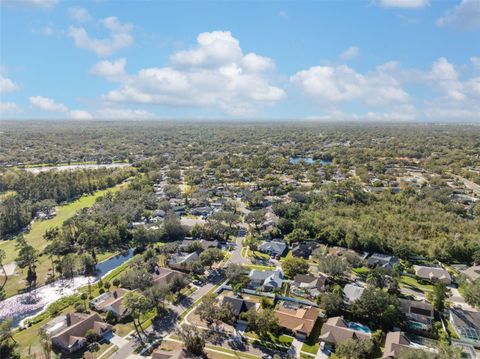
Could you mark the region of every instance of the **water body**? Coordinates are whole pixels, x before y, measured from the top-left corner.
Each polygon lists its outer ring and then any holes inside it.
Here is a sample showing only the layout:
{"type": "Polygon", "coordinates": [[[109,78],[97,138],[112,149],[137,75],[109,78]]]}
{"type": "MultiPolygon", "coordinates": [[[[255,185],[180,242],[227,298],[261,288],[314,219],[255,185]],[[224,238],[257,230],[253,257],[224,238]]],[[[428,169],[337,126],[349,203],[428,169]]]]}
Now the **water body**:
{"type": "Polygon", "coordinates": [[[289,162],[293,164],[297,164],[303,162],[307,164],[311,164],[318,163],[322,165],[328,165],[332,164],[332,161],[318,160],[316,160],[311,157],[290,157],[289,162]]]}
{"type": "Polygon", "coordinates": [[[112,163],[110,164],[82,164],[66,165],[54,166],[32,167],[24,168],[24,170],[35,174],[42,172],[50,171],[52,170],[65,171],[69,170],[88,169],[114,168],[118,168],[132,166],[128,163],[112,163]]]}
{"type": "Polygon", "coordinates": [[[96,265],[96,275],[88,277],[84,276],[77,276],[71,279],[62,279],[40,287],[31,292],[17,295],[0,302],[0,321],[11,318],[15,327],[21,324],[25,319],[33,317],[45,310],[50,304],[64,297],[75,294],[79,288],[88,284],[93,283],[133,257],[134,249],[130,250],[122,254],[114,256],[96,265]]]}

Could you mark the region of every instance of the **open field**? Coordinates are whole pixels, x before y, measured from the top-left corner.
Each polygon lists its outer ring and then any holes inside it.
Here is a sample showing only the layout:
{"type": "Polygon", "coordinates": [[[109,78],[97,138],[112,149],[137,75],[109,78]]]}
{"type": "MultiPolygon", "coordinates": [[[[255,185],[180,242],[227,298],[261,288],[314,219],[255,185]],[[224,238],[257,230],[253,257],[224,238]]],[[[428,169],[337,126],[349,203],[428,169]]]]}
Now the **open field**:
{"type": "MultiPolygon", "coordinates": [[[[64,221],[70,218],[79,210],[85,208],[90,207],[95,203],[96,199],[110,191],[115,192],[125,188],[126,184],[124,183],[115,186],[109,189],[98,191],[91,195],[86,195],[68,204],[57,207],[57,213],[55,217],[51,219],[43,221],[35,221],[32,225],[30,231],[24,235],[25,239],[34,247],[41,252],[46,247],[48,243],[43,237],[46,230],[57,226],[60,227],[64,221]]],[[[10,276],[6,285],[5,289],[7,297],[17,294],[18,290],[22,289],[24,285],[24,275],[23,271],[17,268],[16,275],[10,276]]],[[[0,248],[4,250],[6,254],[6,265],[14,261],[17,253],[15,240],[7,240],[0,242],[0,248]]],[[[44,256],[40,256],[37,267],[38,285],[44,284],[47,272],[51,266],[49,259],[44,256]]],[[[106,253],[98,257],[99,262],[113,253],[106,253]]]]}

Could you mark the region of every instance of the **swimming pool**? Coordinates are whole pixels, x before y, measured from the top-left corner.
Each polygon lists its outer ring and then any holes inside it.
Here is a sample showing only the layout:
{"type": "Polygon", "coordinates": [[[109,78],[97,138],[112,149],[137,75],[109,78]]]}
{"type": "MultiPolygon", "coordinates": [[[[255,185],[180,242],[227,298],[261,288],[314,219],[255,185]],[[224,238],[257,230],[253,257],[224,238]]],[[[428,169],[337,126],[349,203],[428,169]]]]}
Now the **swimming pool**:
{"type": "Polygon", "coordinates": [[[371,333],[371,329],[366,326],[359,323],[353,322],[348,322],[348,326],[349,328],[354,330],[359,331],[366,333],[371,333]]]}

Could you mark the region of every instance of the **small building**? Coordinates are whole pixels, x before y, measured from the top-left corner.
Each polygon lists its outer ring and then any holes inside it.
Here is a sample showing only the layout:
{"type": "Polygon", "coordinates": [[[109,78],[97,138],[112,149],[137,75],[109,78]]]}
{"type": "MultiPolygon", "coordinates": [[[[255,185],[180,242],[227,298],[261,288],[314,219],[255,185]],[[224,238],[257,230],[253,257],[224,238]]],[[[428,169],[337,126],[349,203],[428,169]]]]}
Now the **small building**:
{"type": "Polygon", "coordinates": [[[365,289],[365,288],[355,284],[348,284],[344,286],[343,292],[344,302],[347,304],[353,304],[360,299],[365,289]]]}
{"type": "Polygon", "coordinates": [[[325,291],[328,278],[322,274],[317,276],[308,274],[297,274],[294,278],[290,291],[294,294],[300,296],[307,296],[312,298],[316,298],[319,294],[325,291]]]}
{"type": "Polygon", "coordinates": [[[455,330],[460,339],[464,342],[472,345],[477,348],[480,348],[480,312],[474,311],[470,311],[464,310],[458,307],[449,309],[449,319],[455,330]]]}
{"type": "Polygon", "coordinates": [[[396,332],[391,332],[387,333],[385,341],[385,347],[382,359],[392,359],[398,357],[402,351],[407,350],[422,350],[427,351],[436,352],[436,350],[420,345],[416,343],[412,343],[405,334],[406,333],[398,331],[396,332]]]}
{"type": "Polygon", "coordinates": [[[258,248],[259,251],[265,253],[275,257],[279,257],[284,253],[287,246],[285,242],[280,240],[275,240],[275,239],[271,241],[264,241],[258,248]]]}
{"type": "Polygon", "coordinates": [[[308,259],[312,253],[314,249],[318,247],[318,243],[313,241],[306,241],[302,242],[298,242],[293,245],[290,251],[291,255],[295,257],[300,257],[306,259],[308,259]]]}
{"type": "Polygon", "coordinates": [[[480,265],[475,265],[468,268],[461,272],[470,280],[473,281],[475,281],[480,278],[480,265]]]}
{"type": "Polygon", "coordinates": [[[262,270],[252,269],[249,274],[249,286],[254,289],[260,289],[264,291],[273,291],[282,287],[284,277],[283,273],[280,269],[272,270],[262,270]]]}
{"type": "Polygon", "coordinates": [[[413,265],[416,276],[422,279],[433,281],[437,281],[443,283],[447,285],[451,284],[452,280],[450,275],[448,271],[440,267],[426,267],[428,266],[413,265]]]}
{"type": "Polygon", "coordinates": [[[183,359],[188,357],[186,353],[183,349],[181,349],[170,351],[158,349],[156,349],[152,354],[151,358],[154,359],[183,359]]]}
{"type": "Polygon", "coordinates": [[[365,326],[358,323],[352,323],[345,321],[343,317],[339,316],[340,317],[334,317],[328,318],[326,322],[322,326],[320,337],[319,336],[320,341],[328,344],[334,347],[345,340],[348,339],[367,340],[371,338],[371,332],[369,328],[365,326]]]}
{"type": "Polygon", "coordinates": [[[381,267],[389,271],[391,271],[395,265],[399,263],[399,258],[395,256],[387,255],[384,254],[374,253],[367,259],[368,265],[368,266],[372,268],[377,267],[381,267]]]}
{"type": "Polygon", "coordinates": [[[319,315],[319,309],[309,306],[298,306],[284,303],[283,301],[275,312],[280,327],[282,327],[293,333],[299,340],[306,340],[310,335],[315,325],[319,315]]]}
{"type": "Polygon", "coordinates": [[[170,268],[180,270],[178,271],[183,271],[190,272],[192,269],[192,264],[199,261],[199,255],[196,251],[191,253],[178,255],[174,256],[169,260],[168,265],[170,268]]]}
{"type": "Polygon", "coordinates": [[[106,292],[98,296],[90,301],[90,307],[98,311],[103,312],[107,312],[109,311],[113,313],[118,320],[128,315],[128,311],[123,303],[123,299],[125,295],[129,290],[122,288],[117,288],[111,292],[106,292]]]}
{"type": "Polygon", "coordinates": [[[429,331],[433,329],[434,319],[434,310],[433,306],[429,303],[423,301],[419,301],[404,299],[399,298],[399,307],[402,313],[406,316],[408,325],[411,329],[419,331],[429,331]]]}
{"type": "Polygon", "coordinates": [[[259,303],[243,299],[243,298],[228,296],[224,296],[221,301],[221,306],[223,307],[227,305],[231,306],[232,310],[232,312],[237,319],[240,317],[240,314],[246,312],[252,308],[256,310],[258,309],[259,305],[259,303]]]}
{"type": "Polygon", "coordinates": [[[153,279],[153,284],[157,286],[164,286],[168,285],[175,276],[184,276],[184,273],[171,269],[157,266],[154,271],[152,275],[153,279]]]}
{"type": "Polygon", "coordinates": [[[72,353],[82,348],[87,342],[86,336],[88,331],[92,330],[98,335],[102,337],[111,332],[112,326],[104,322],[98,313],[84,314],[86,313],[71,313],[58,317],[49,322],[44,328],[47,335],[51,340],[53,345],[68,353],[72,353]]]}

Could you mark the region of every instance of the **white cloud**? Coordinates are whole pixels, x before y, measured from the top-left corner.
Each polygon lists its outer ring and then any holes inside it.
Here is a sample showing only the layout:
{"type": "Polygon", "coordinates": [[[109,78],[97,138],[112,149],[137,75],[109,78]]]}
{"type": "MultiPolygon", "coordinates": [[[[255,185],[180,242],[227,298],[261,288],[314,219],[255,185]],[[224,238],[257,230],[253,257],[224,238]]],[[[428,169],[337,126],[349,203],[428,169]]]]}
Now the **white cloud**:
{"type": "Polygon", "coordinates": [[[480,57],[471,57],[470,60],[475,69],[480,71],[480,57]]]}
{"type": "Polygon", "coordinates": [[[90,37],[84,27],[75,27],[71,26],[68,32],[69,36],[73,38],[75,44],[78,48],[82,48],[93,52],[100,56],[108,56],[121,49],[129,47],[133,44],[133,38],[131,34],[133,27],[131,24],[123,24],[115,17],[108,17],[100,21],[101,23],[110,33],[110,38],[99,39],[90,37]]]}
{"type": "Polygon", "coordinates": [[[0,74],[0,93],[7,93],[15,91],[19,89],[18,85],[8,78],[7,78],[0,74]]]}
{"type": "Polygon", "coordinates": [[[0,102],[0,117],[4,115],[15,113],[19,111],[20,109],[17,105],[16,103],[10,102],[0,102]]]}
{"type": "Polygon", "coordinates": [[[156,117],[156,115],[148,111],[135,109],[123,108],[104,108],[97,111],[97,117],[105,119],[127,119],[131,120],[140,119],[152,119],[156,117]]]}
{"type": "Polygon", "coordinates": [[[259,106],[272,104],[284,98],[286,93],[280,88],[270,84],[269,77],[264,71],[274,69],[274,63],[271,59],[251,53],[244,55],[237,39],[232,36],[230,32],[215,31],[210,33],[201,33],[197,38],[198,45],[190,50],[176,52],[170,57],[172,65],[164,67],[155,67],[142,69],[135,75],[128,76],[124,79],[120,88],[109,92],[104,97],[105,101],[116,102],[152,104],[171,106],[200,107],[223,112],[235,116],[247,116],[255,114],[259,106]]]}
{"type": "Polygon", "coordinates": [[[63,104],[55,101],[53,99],[41,96],[32,96],[34,97],[29,97],[30,104],[34,107],[44,111],[55,112],[67,112],[68,108],[63,104]]]}
{"type": "Polygon", "coordinates": [[[93,117],[88,111],[82,110],[69,110],[68,113],[70,118],[75,119],[82,120],[93,119],[93,117]]]}
{"type": "Polygon", "coordinates": [[[84,8],[80,7],[72,7],[67,10],[67,14],[69,18],[78,22],[87,22],[91,20],[92,20],[92,18],[88,11],[84,8]]]}
{"type": "Polygon", "coordinates": [[[34,8],[45,9],[52,8],[58,4],[58,0],[4,0],[0,3],[13,7],[15,7],[34,8]]]}
{"type": "Polygon", "coordinates": [[[90,70],[90,74],[97,76],[104,77],[110,80],[121,79],[126,75],[125,71],[126,59],[122,58],[112,62],[107,60],[96,63],[90,70]]]}
{"type": "Polygon", "coordinates": [[[308,69],[300,71],[290,77],[290,81],[314,102],[320,104],[342,102],[357,101],[372,106],[380,106],[392,103],[404,103],[409,102],[410,98],[406,91],[402,88],[400,83],[391,72],[396,67],[395,63],[388,63],[378,66],[372,73],[364,74],[360,74],[353,69],[345,65],[333,67],[329,66],[315,66],[308,69]]]}
{"type": "Polygon", "coordinates": [[[174,53],[171,57],[172,64],[176,66],[185,66],[212,67],[231,64],[239,61],[242,56],[242,51],[239,44],[239,41],[231,35],[230,31],[215,31],[211,32],[200,33],[197,38],[197,47],[191,50],[181,51],[174,53]]]}
{"type": "Polygon", "coordinates": [[[356,46],[352,46],[343,52],[340,56],[341,59],[345,61],[350,60],[357,57],[360,53],[360,49],[356,46]]]}
{"type": "Polygon", "coordinates": [[[379,2],[381,6],[387,7],[406,8],[421,8],[425,7],[429,5],[429,0],[380,0],[379,2]]]}
{"type": "Polygon", "coordinates": [[[456,6],[446,11],[446,13],[436,21],[437,26],[442,27],[451,27],[462,30],[468,30],[475,29],[480,27],[480,0],[463,0],[456,6]]]}

